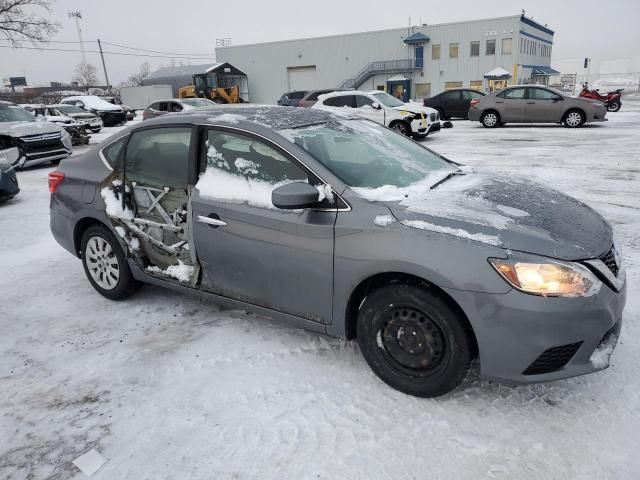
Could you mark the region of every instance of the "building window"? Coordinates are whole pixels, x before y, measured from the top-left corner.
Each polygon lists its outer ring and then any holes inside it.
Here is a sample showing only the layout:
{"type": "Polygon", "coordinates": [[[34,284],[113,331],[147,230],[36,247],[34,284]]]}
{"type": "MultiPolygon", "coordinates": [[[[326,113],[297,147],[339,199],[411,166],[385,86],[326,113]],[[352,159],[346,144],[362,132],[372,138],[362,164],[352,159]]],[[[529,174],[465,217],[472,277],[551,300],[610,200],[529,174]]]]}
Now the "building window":
{"type": "Polygon", "coordinates": [[[463,82],[461,81],[452,81],[450,82],[445,82],[445,90],[448,90],[458,88],[462,88],[463,84],[463,82]]]}
{"type": "Polygon", "coordinates": [[[522,53],[523,53],[523,40],[521,37],[519,40],[519,52],[522,53]]]}
{"type": "Polygon", "coordinates": [[[488,55],[495,55],[496,39],[491,39],[493,40],[487,40],[486,43],[486,50],[485,54],[488,55]]]}
{"type": "Polygon", "coordinates": [[[458,58],[459,43],[450,43],[449,46],[449,58],[458,58]]]}
{"type": "Polygon", "coordinates": [[[472,57],[479,56],[480,52],[480,42],[478,41],[472,41],[470,45],[470,56],[472,57]]]}
{"type": "Polygon", "coordinates": [[[507,55],[512,54],[512,38],[506,38],[502,39],[502,47],[501,51],[502,55],[507,55]]]}
{"type": "Polygon", "coordinates": [[[472,81],[474,80],[470,81],[470,88],[472,89],[481,90],[483,86],[483,81],[481,80],[472,81]]]}
{"type": "Polygon", "coordinates": [[[432,46],[432,60],[439,60],[440,58],[440,46],[439,44],[435,44],[433,45],[432,46]]]}
{"type": "Polygon", "coordinates": [[[427,98],[431,96],[431,83],[416,83],[415,86],[415,94],[416,98],[427,98]]]}

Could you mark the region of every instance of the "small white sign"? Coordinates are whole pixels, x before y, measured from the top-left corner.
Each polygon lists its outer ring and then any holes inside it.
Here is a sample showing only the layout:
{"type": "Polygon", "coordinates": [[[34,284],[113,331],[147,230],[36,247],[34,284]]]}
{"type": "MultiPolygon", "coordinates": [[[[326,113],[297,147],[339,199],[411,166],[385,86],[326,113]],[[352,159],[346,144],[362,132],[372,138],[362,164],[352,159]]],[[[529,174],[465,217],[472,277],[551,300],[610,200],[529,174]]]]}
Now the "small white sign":
{"type": "Polygon", "coordinates": [[[90,476],[96,472],[107,460],[98,452],[94,449],[91,450],[82,455],[74,460],[72,463],[82,471],[85,475],[90,476]]]}

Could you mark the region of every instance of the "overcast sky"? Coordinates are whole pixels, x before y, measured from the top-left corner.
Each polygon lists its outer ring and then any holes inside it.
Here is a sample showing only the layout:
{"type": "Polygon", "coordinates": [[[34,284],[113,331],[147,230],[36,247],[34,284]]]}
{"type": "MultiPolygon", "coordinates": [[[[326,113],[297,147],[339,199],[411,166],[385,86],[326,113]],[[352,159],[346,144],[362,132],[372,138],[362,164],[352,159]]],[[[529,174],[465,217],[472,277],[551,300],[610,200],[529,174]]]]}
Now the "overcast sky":
{"type": "MultiPolygon", "coordinates": [[[[640,55],[640,0],[611,0],[607,2],[587,0],[530,0],[489,2],[474,0],[403,1],[303,0],[292,1],[270,0],[221,1],[214,0],[102,0],[89,2],[81,0],[59,0],[53,4],[55,18],[64,26],[54,39],[58,41],[78,41],[75,22],[66,15],[71,10],[81,10],[83,17],[81,23],[84,40],[100,40],[156,51],[214,55],[216,38],[231,37],[233,44],[240,44],[408,26],[410,16],[413,24],[426,23],[431,24],[517,14],[525,8],[526,15],[556,31],[552,61],[589,56],[595,59],[612,59],[640,55]]],[[[30,84],[47,84],[51,81],[70,82],[75,65],[81,61],[80,52],[59,52],[0,48],[0,78],[25,75],[30,84]]],[[[169,64],[170,58],[152,58],[105,55],[111,84],[116,85],[137,69],[142,62],[149,61],[153,69],[169,64]]],[[[99,79],[104,81],[100,59],[96,53],[87,53],[87,61],[99,68],[99,79]]],[[[78,48],[75,44],[51,43],[50,48],[78,48]]],[[[189,59],[182,62],[195,64],[208,63],[208,59],[189,59]]],[[[104,50],[136,53],[132,51],[104,45],[104,50]]],[[[87,44],[87,50],[97,50],[95,44],[87,44]]]]}

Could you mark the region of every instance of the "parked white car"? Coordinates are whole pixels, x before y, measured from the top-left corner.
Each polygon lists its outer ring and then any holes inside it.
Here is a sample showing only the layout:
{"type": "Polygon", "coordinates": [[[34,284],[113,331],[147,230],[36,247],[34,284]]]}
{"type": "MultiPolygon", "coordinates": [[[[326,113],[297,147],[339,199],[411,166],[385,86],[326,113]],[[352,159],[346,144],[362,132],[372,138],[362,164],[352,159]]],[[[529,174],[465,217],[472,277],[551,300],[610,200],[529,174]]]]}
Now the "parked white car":
{"type": "Polygon", "coordinates": [[[359,115],[391,128],[407,136],[425,137],[429,134],[439,131],[441,127],[439,115],[436,110],[413,103],[404,103],[386,92],[377,90],[369,91],[352,90],[334,92],[320,96],[313,108],[335,111],[339,111],[348,108],[359,115]]]}
{"type": "Polygon", "coordinates": [[[63,98],[60,103],[68,105],[74,105],[86,111],[99,115],[105,127],[121,125],[127,123],[127,115],[121,106],[112,104],[97,96],[93,95],[82,95],[63,98]]]}

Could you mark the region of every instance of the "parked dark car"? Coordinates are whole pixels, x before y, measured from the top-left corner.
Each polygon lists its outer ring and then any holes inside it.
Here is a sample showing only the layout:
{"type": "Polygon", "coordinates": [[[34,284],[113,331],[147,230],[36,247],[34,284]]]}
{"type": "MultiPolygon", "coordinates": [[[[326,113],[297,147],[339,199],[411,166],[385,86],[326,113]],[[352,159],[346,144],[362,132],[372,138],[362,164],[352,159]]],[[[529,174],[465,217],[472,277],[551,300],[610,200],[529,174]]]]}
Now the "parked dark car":
{"type": "Polygon", "coordinates": [[[369,120],[322,110],[284,107],[231,107],[190,111],[161,117],[124,129],[80,158],[71,158],[49,175],[51,231],[58,242],[82,261],[89,283],[102,295],[114,300],[130,296],[144,282],[199,295],[234,308],[256,312],[322,333],[356,339],[371,370],[392,387],[414,396],[435,396],[449,392],[460,384],[478,355],[481,376],[510,383],[542,382],[585,374],[606,368],[620,333],[626,293],[625,269],[609,224],[593,209],[559,192],[522,180],[484,175],[446,159],[405,136],[369,120]]]}
{"type": "Polygon", "coordinates": [[[280,106],[292,106],[297,107],[300,100],[307,94],[307,90],[300,90],[298,91],[288,92],[283,94],[278,100],[277,103],[280,106]]]}
{"type": "Polygon", "coordinates": [[[472,89],[454,89],[442,92],[430,98],[424,98],[424,105],[438,110],[442,119],[457,118],[467,119],[471,100],[481,98],[487,94],[484,92],[472,89]]]}
{"type": "Polygon", "coordinates": [[[184,98],[182,99],[171,99],[155,101],[144,110],[142,118],[144,120],[164,115],[168,113],[176,113],[196,108],[211,107],[218,105],[211,100],[204,98],[184,98]]]}
{"type": "Polygon", "coordinates": [[[589,122],[599,122],[606,121],[607,107],[599,101],[578,97],[568,96],[557,90],[548,87],[536,86],[514,86],[497,91],[479,99],[472,100],[469,112],[469,121],[479,121],[485,128],[496,128],[508,123],[562,123],[569,128],[578,128],[589,122]]]}
{"type": "Polygon", "coordinates": [[[316,90],[307,92],[301,100],[295,106],[301,107],[310,108],[318,102],[319,96],[334,92],[339,92],[352,90],[354,89],[341,89],[335,88],[333,89],[328,89],[316,90]]]}
{"type": "Polygon", "coordinates": [[[0,202],[4,202],[11,199],[17,195],[20,191],[17,178],[15,172],[15,168],[13,164],[19,159],[19,152],[17,148],[12,146],[12,140],[6,137],[0,137],[0,202]]]}
{"type": "Polygon", "coordinates": [[[0,101],[0,138],[4,142],[18,148],[19,158],[12,164],[17,168],[49,162],[55,162],[68,157],[72,151],[72,142],[71,137],[62,126],[46,121],[37,121],[34,115],[22,108],[12,103],[0,101]]]}
{"type": "Polygon", "coordinates": [[[95,95],[80,95],[63,98],[60,103],[70,105],[74,105],[88,112],[96,114],[100,116],[105,127],[124,125],[127,121],[127,112],[119,105],[115,105],[95,95]]]}

